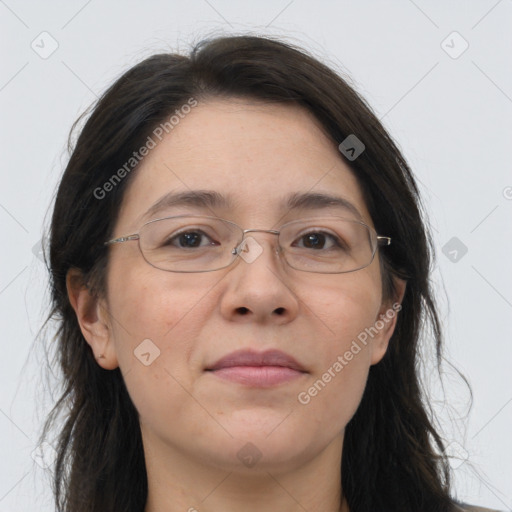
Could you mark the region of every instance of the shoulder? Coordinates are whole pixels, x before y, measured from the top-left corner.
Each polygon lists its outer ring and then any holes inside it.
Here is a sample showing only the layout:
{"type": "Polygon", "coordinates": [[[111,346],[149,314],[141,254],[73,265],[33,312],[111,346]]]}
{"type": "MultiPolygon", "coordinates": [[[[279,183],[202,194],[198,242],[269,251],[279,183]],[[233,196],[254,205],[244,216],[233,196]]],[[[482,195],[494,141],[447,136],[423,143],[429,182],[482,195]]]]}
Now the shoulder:
{"type": "Polygon", "coordinates": [[[462,503],[457,503],[456,505],[455,512],[500,512],[500,511],[493,509],[486,508],[478,506],[462,503]]]}

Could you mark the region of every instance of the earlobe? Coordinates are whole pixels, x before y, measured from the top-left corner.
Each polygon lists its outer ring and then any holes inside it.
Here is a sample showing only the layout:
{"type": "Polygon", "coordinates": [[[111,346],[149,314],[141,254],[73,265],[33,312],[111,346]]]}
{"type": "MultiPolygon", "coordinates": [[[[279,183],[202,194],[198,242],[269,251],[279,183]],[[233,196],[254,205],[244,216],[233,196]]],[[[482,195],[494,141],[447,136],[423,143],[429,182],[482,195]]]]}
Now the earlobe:
{"type": "Polygon", "coordinates": [[[390,300],[383,301],[376,320],[375,325],[377,332],[372,342],[371,365],[377,364],[384,356],[387,350],[391,338],[395,329],[399,313],[402,308],[402,303],[406,288],[406,281],[398,278],[394,278],[394,282],[396,293],[390,300]]]}
{"type": "Polygon", "coordinates": [[[82,333],[85,339],[90,346],[94,356],[100,366],[105,369],[114,369],[118,367],[118,363],[111,334],[108,310],[104,300],[92,293],[84,280],[83,274],[80,270],[72,268],[68,272],[66,278],[66,283],[69,301],[75,312],[82,333]]]}

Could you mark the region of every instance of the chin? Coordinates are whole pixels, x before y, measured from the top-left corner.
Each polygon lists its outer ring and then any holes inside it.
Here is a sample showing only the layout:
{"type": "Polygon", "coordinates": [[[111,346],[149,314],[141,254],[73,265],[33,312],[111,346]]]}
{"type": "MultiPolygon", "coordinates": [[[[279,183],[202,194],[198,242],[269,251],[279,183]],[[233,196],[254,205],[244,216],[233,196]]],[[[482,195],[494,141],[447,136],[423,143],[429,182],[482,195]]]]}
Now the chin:
{"type": "Polygon", "coordinates": [[[315,453],[309,453],[310,447],[294,442],[289,442],[283,443],[282,438],[270,440],[271,436],[266,439],[245,440],[235,439],[230,441],[230,449],[225,452],[229,456],[226,458],[217,454],[215,458],[215,464],[225,470],[243,474],[249,474],[254,475],[258,473],[268,476],[268,472],[275,474],[288,472],[296,469],[309,460],[314,457],[315,453]]]}
{"type": "Polygon", "coordinates": [[[227,429],[234,438],[221,440],[214,446],[228,457],[216,455],[215,463],[226,470],[244,473],[253,472],[286,472],[298,467],[315,456],[323,448],[318,443],[319,439],[309,439],[304,429],[286,428],[284,424],[288,419],[283,420],[287,415],[280,417],[280,422],[273,422],[271,427],[261,431],[255,423],[252,427],[246,425],[237,427],[233,425],[227,429]]]}

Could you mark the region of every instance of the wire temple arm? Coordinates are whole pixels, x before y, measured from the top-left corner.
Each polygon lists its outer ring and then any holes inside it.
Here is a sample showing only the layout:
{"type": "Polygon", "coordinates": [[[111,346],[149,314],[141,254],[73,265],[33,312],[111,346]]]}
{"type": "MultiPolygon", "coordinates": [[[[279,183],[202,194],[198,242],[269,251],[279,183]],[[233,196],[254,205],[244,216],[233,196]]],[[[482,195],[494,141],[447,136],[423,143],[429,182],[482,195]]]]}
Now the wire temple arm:
{"type": "Polygon", "coordinates": [[[133,234],[135,235],[129,235],[110,240],[104,243],[104,245],[108,245],[116,243],[120,243],[131,240],[135,240],[139,239],[139,235],[137,234],[133,234]]]}

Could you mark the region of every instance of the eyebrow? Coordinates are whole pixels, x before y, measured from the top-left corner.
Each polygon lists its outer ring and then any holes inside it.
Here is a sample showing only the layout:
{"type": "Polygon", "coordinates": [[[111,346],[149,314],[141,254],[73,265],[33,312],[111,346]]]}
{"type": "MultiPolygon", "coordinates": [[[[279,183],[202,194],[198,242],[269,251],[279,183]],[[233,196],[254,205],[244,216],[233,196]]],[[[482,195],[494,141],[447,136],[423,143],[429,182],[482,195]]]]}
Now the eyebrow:
{"type": "MultiPolygon", "coordinates": [[[[224,209],[232,209],[235,202],[231,195],[223,195],[216,191],[210,190],[192,190],[181,192],[171,192],[163,196],[144,213],[141,219],[145,219],[153,216],[167,208],[179,206],[190,206],[214,210],[215,208],[224,209]]],[[[363,219],[361,214],[357,208],[349,201],[341,196],[337,196],[324,193],[313,193],[309,192],[303,193],[297,192],[288,196],[281,204],[282,210],[294,211],[295,210],[315,210],[333,208],[342,209],[356,216],[359,221],[363,219]]]]}

